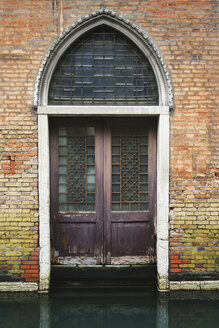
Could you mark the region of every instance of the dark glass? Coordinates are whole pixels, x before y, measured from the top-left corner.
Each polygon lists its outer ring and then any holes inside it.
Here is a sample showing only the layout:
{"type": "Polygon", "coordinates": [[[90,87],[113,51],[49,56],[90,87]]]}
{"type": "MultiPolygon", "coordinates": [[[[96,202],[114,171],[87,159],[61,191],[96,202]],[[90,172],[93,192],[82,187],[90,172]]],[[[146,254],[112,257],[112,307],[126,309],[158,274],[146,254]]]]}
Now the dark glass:
{"type": "Polygon", "coordinates": [[[95,127],[84,127],[75,126],[71,127],[59,127],[58,162],[59,166],[58,170],[59,178],[59,209],[61,212],[70,211],[93,211],[95,206],[95,165],[94,167],[95,159],[95,138],[94,140],[95,131],[95,127]],[[87,204],[92,203],[94,204],[87,204]]]}
{"type": "Polygon", "coordinates": [[[120,192],[120,184],[113,184],[112,187],[112,192],[120,192]]]}
{"type": "Polygon", "coordinates": [[[120,173],[120,166],[118,165],[113,165],[112,168],[112,172],[115,173],[120,173]]]}
{"type": "Polygon", "coordinates": [[[101,103],[105,104],[118,103],[141,103],[145,105],[158,105],[158,90],[155,76],[149,62],[132,41],[117,31],[109,27],[101,26],[86,33],[71,45],[61,57],[56,67],[50,83],[49,94],[49,104],[89,104],[101,103]],[[105,88],[110,86],[111,89],[105,88]],[[101,86],[101,90],[97,89],[101,86]]]}
{"type": "Polygon", "coordinates": [[[123,211],[138,211],[147,210],[148,206],[148,155],[148,145],[147,128],[143,127],[138,128],[131,126],[125,127],[113,127],[112,130],[112,203],[112,211],[118,210],[123,211]],[[118,203],[119,209],[114,205],[118,203]]]}

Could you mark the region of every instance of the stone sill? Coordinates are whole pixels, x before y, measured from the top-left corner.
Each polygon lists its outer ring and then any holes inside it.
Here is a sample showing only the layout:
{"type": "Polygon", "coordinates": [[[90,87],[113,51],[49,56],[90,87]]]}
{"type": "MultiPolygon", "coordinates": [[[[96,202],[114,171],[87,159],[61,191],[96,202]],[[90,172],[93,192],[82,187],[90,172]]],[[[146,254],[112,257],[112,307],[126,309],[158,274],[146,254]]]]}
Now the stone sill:
{"type": "Polygon", "coordinates": [[[170,291],[175,290],[219,290],[219,280],[213,280],[211,281],[170,281],[169,284],[170,291]]]}
{"type": "Polygon", "coordinates": [[[38,291],[38,283],[34,283],[16,282],[0,282],[0,292],[29,292],[38,291]]]}

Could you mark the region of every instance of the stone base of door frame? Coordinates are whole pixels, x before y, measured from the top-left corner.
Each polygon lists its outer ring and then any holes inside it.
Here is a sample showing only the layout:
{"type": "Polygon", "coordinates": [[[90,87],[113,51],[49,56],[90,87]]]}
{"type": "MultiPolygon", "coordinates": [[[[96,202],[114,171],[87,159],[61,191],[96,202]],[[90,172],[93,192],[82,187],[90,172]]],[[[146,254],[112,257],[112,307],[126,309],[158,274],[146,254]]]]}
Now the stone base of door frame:
{"type": "Polygon", "coordinates": [[[33,292],[38,291],[38,283],[34,283],[18,282],[0,282],[0,292],[33,292]]]}
{"type": "MultiPolygon", "coordinates": [[[[171,282],[165,281],[160,281],[160,283],[158,287],[158,291],[163,292],[173,291],[180,290],[219,290],[219,280],[214,280],[216,281],[169,281],[171,282]],[[164,289],[165,286],[166,288],[168,283],[169,288],[164,289]]],[[[32,292],[39,291],[38,283],[13,282],[1,282],[0,285],[0,292],[32,292]]]]}
{"type": "Polygon", "coordinates": [[[169,287],[170,291],[183,290],[219,290],[219,280],[214,280],[216,281],[210,280],[212,281],[170,281],[169,283],[169,287]]]}

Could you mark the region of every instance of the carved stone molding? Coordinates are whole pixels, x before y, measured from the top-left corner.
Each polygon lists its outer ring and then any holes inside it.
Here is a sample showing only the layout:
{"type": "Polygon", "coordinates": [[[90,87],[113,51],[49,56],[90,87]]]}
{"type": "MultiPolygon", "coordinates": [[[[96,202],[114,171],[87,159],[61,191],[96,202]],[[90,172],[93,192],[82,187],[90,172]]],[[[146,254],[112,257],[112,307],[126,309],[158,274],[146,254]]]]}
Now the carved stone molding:
{"type": "Polygon", "coordinates": [[[40,100],[41,90],[45,74],[54,56],[57,52],[71,35],[83,27],[92,23],[98,20],[104,19],[110,21],[116,22],[118,25],[125,27],[134,34],[140,40],[141,40],[150,52],[159,68],[163,81],[165,89],[165,95],[166,103],[163,105],[169,106],[170,110],[174,108],[173,95],[173,89],[170,74],[164,59],[156,44],[148,33],[142,29],[137,25],[121,15],[113,11],[109,10],[105,8],[100,9],[100,10],[92,12],[92,13],[81,18],[63,30],[63,31],[58,37],[50,46],[40,66],[36,79],[34,93],[34,107],[41,105],[40,100]]]}

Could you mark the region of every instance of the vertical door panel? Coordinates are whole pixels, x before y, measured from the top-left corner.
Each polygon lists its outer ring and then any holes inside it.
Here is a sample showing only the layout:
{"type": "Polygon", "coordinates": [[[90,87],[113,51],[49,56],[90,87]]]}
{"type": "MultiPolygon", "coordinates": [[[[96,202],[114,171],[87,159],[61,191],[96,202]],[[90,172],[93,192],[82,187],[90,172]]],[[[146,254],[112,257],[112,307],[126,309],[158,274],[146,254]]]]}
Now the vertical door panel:
{"type": "Polygon", "coordinates": [[[121,256],[145,255],[145,251],[149,245],[148,244],[149,234],[148,223],[142,222],[112,222],[112,257],[121,256]]]}
{"type": "Polygon", "coordinates": [[[107,194],[107,211],[106,215],[107,225],[107,230],[106,237],[110,239],[105,241],[107,261],[113,264],[129,264],[154,262],[155,258],[155,252],[154,227],[153,223],[154,219],[155,201],[156,161],[156,148],[155,125],[155,121],[142,118],[141,120],[133,119],[120,121],[114,120],[109,121],[107,125],[107,132],[105,134],[107,149],[106,157],[107,167],[111,166],[111,170],[106,170],[106,176],[107,184],[104,192],[107,194]]]}
{"type": "Polygon", "coordinates": [[[102,263],[103,244],[102,237],[103,209],[102,173],[101,172],[102,154],[99,150],[103,147],[103,134],[100,128],[96,122],[82,122],[75,120],[68,122],[62,120],[53,122],[51,137],[51,167],[52,171],[51,180],[51,192],[52,236],[52,247],[53,253],[52,258],[53,262],[65,264],[86,264],[102,263]]]}

